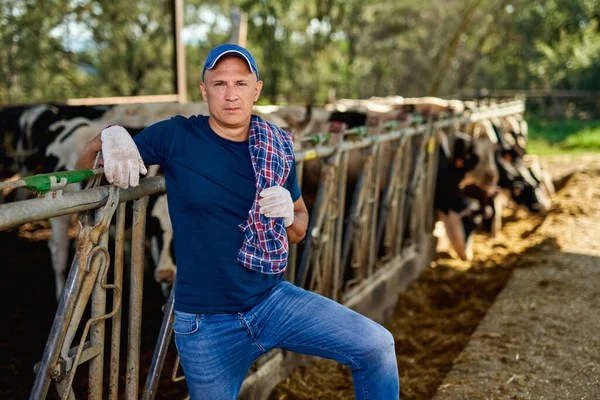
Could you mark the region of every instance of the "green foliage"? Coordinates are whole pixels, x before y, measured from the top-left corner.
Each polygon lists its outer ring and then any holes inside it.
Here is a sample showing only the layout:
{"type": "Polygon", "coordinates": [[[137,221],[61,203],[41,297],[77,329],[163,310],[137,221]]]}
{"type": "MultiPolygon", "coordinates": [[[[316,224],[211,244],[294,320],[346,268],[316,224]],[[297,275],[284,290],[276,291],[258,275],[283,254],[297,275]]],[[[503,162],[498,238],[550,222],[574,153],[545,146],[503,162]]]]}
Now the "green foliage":
{"type": "MultiPolygon", "coordinates": [[[[325,103],[331,95],[352,98],[389,95],[420,96],[431,94],[447,96],[480,89],[561,89],[600,90],[600,2],[592,0],[425,0],[418,2],[411,0],[219,0],[208,3],[201,0],[185,0],[185,25],[198,39],[186,45],[189,100],[198,101],[202,98],[198,89],[203,63],[210,49],[230,39],[230,18],[232,7],[238,7],[248,14],[248,47],[257,59],[264,84],[262,101],[273,103],[325,103]]],[[[63,101],[71,97],[132,95],[174,93],[171,0],[106,1],[94,0],[0,0],[0,103],[63,101]]]]}
{"type": "Polygon", "coordinates": [[[537,73],[549,82],[551,87],[559,87],[563,86],[569,88],[582,86],[588,89],[600,89],[600,83],[597,79],[589,80],[589,73],[593,72],[593,77],[597,78],[600,71],[600,38],[597,21],[591,21],[578,32],[571,34],[564,30],[560,32],[559,38],[553,45],[540,40],[536,42],[536,48],[542,57],[537,66],[533,66],[533,73],[537,73]]]}
{"type": "Polygon", "coordinates": [[[568,149],[584,149],[591,150],[600,151],[600,126],[597,125],[595,128],[587,127],[573,135],[569,136],[565,141],[562,147],[568,149]]]}
{"type": "Polygon", "coordinates": [[[505,88],[548,89],[577,89],[582,90],[599,89],[598,79],[600,60],[600,34],[598,30],[598,24],[600,16],[600,3],[592,0],[552,0],[537,2],[524,0],[512,2],[513,11],[509,19],[504,16],[500,34],[494,39],[490,39],[489,57],[478,64],[476,86],[494,89],[505,88]]]}
{"type": "Polygon", "coordinates": [[[529,136],[528,151],[534,154],[552,154],[566,152],[573,152],[589,151],[600,152],[600,121],[596,120],[590,121],[582,121],[573,119],[569,120],[551,120],[539,119],[532,116],[528,117],[529,131],[529,136]]]}

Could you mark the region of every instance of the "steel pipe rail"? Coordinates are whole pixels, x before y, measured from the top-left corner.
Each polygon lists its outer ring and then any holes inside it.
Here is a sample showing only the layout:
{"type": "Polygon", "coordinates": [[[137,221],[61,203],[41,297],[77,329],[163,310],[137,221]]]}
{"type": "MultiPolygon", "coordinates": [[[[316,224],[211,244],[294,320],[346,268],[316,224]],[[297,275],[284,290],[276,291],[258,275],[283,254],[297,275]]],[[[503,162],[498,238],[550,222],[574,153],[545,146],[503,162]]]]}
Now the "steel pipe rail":
{"type": "MultiPolygon", "coordinates": [[[[499,118],[524,112],[525,106],[521,100],[489,107],[479,109],[471,115],[458,117],[434,122],[433,125],[434,129],[448,128],[456,124],[464,124],[491,118],[499,118]]],[[[346,151],[364,148],[370,146],[376,142],[387,142],[399,139],[404,136],[414,136],[426,132],[428,128],[428,124],[424,123],[419,125],[398,130],[393,130],[387,133],[368,137],[359,140],[342,142],[339,146],[342,151],[346,151]]],[[[302,150],[296,152],[296,161],[304,161],[331,156],[336,150],[338,146],[319,146],[314,149],[302,150]]]]}
{"type": "MultiPolygon", "coordinates": [[[[53,198],[40,198],[22,201],[0,205],[0,229],[15,227],[25,223],[99,208],[105,204],[108,198],[110,186],[103,186],[72,193],[66,193],[53,198]]],[[[135,200],[147,195],[161,194],[165,192],[165,183],[163,177],[153,177],[140,180],[139,186],[120,191],[120,202],[135,200]]]]}

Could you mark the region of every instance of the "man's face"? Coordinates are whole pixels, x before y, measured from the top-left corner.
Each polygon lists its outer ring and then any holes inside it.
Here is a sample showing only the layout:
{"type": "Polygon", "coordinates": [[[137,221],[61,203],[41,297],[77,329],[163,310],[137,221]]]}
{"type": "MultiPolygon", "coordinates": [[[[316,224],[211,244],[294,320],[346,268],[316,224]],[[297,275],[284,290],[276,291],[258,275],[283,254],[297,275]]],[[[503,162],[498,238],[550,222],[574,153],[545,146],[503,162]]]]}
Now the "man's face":
{"type": "Polygon", "coordinates": [[[254,102],[258,100],[262,87],[262,81],[258,81],[256,75],[252,72],[244,59],[234,56],[225,56],[218,62],[214,68],[205,71],[204,81],[200,85],[203,98],[208,104],[210,114],[217,126],[227,129],[238,128],[244,126],[248,126],[254,102]]]}

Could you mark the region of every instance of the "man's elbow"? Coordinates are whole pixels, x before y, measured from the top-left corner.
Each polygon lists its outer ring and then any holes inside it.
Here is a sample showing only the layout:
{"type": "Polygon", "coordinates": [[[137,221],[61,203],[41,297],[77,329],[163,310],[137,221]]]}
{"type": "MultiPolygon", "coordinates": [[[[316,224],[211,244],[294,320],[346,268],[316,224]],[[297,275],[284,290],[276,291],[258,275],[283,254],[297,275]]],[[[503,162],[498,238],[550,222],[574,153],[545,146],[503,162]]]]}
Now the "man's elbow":
{"type": "Polygon", "coordinates": [[[288,235],[288,241],[291,243],[298,243],[302,241],[305,238],[306,234],[306,230],[303,230],[299,232],[295,231],[291,232],[292,233],[288,235]]]}
{"type": "Polygon", "coordinates": [[[302,241],[305,237],[307,232],[308,222],[308,212],[297,211],[296,214],[294,223],[288,229],[288,241],[292,243],[298,243],[302,241]]]}

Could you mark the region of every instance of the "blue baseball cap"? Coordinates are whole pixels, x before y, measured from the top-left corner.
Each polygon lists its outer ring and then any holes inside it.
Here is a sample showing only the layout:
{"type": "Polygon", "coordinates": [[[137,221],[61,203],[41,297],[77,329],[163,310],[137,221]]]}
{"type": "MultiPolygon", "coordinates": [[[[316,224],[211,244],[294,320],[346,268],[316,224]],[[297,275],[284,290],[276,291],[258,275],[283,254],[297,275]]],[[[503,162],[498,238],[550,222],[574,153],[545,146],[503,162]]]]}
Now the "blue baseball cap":
{"type": "Polygon", "coordinates": [[[204,74],[207,69],[212,69],[220,59],[224,56],[236,56],[244,59],[248,64],[249,68],[252,72],[256,74],[257,80],[259,76],[258,71],[255,60],[249,52],[244,48],[240,46],[233,44],[223,44],[214,48],[209,54],[205,62],[202,74],[202,81],[204,81],[204,74]]]}

